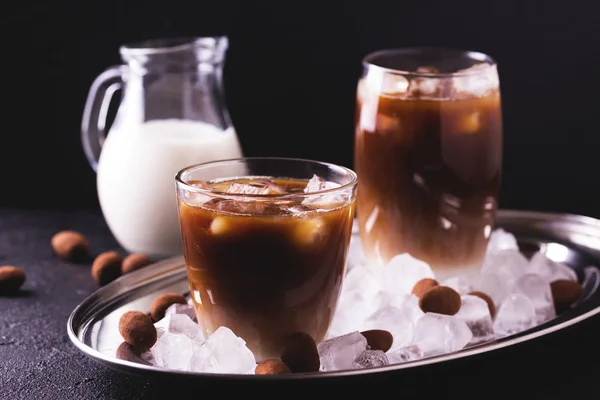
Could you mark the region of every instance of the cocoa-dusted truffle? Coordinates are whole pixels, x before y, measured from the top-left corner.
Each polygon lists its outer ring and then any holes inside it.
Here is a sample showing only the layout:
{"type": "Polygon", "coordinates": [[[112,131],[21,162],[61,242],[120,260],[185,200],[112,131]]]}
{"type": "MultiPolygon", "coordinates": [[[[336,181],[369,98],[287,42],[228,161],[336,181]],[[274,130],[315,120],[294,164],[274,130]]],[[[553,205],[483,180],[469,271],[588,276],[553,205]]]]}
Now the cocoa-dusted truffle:
{"type": "Polygon", "coordinates": [[[147,361],[140,357],[140,350],[136,349],[128,343],[124,341],[119,346],[116,351],[116,358],[126,361],[133,362],[137,364],[152,365],[147,361]]]}
{"type": "Polygon", "coordinates": [[[255,374],[259,375],[278,374],[284,374],[291,373],[290,368],[286,364],[279,360],[273,359],[269,359],[271,360],[266,360],[258,363],[255,369],[255,374]]]}
{"type": "Polygon", "coordinates": [[[68,261],[82,261],[87,260],[90,256],[90,245],[88,241],[81,233],[70,230],[66,230],[56,233],[51,240],[51,244],[54,251],[61,259],[68,261]]]}
{"type": "Polygon", "coordinates": [[[467,294],[469,295],[476,296],[484,300],[487,304],[491,317],[494,318],[496,314],[496,308],[494,303],[490,296],[480,291],[473,291],[467,294]]]}
{"type": "Polygon", "coordinates": [[[158,321],[164,318],[166,310],[173,304],[187,304],[185,297],[180,294],[176,293],[163,293],[155,298],[151,304],[150,309],[151,316],[154,321],[158,321]]]}
{"type": "Polygon", "coordinates": [[[461,306],[461,296],[453,289],[446,286],[435,286],[426,292],[419,300],[419,306],[423,312],[430,312],[448,315],[455,315],[459,310],[461,306]]]}
{"type": "Polygon", "coordinates": [[[310,372],[318,372],[320,367],[320,361],[315,340],[308,334],[303,332],[296,332],[287,337],[284,343],[284,348],[281,357],[281,361],[285,363],[293,373],[310,372]]]}
{"type": "Polygon", "coordinates": [[[121,360],[135,362],[137,361],[139,355],[139,351],[135,349],[132,345],[126,342],[122,342],[119,346],[116,351],[116,357],[121,360]]]}
{"type": "Polygon", "coordinates": [[[0,295],[4,295],[16,293],[24,283],[26,279],[26,275],[24,271],[20,268],[13,266],[7,265],[9,266],[0,266],[0,295]]]}
{"type": "Polygon", "coordinates": [[[393,338],[392,334],[388,331],[384,330],[369,330],[360,332],[367,340],[367,343],[371,350],[380,350],[386,352],[390,349],[393,343],[393,338]]]}
{"type": "Polygon", "coordinates": [[[109,251],[102,253],[96,257],[92,265],[91,272],[93,279],[101,286],[105,285],[111,282],[121,276],[121,268],[123,260],[121,256],[115,251],[109,251]]]}
{"type": "Polygon", "coordinates": [[[424,278],[420,280],[414,285],[412,292],[416,297],[420,298],[430,289],[434,287],[439,285],[439,284],[436,279],[428,278],[424,278]]]}
{"type": "Polygon", "coordinates": [[[157,337],[157,331],[151,319],[144,313],[137,311],[128,311],[122,315],[119,321],[119,332],[125,341],[126,342],[131,345],[136,353],[146,351],[152,347],[156,343],[157,337]]]}
{"type": "Polygon", "coordinates": [[[122,274],[126,274],[138,269],[142,268],[152,263],[148,256],[142,253],[132,253],[127,256],[123,259],[121,270],[122,274]]]}
{"type": "Polygon", "coordinates": [[[562,280],[551,281],[550,286],[554,304],[557,313],[561,313],[569,309],[579,298],[583,292],[583,288],[578,282],[567,280],[562,280]]]}

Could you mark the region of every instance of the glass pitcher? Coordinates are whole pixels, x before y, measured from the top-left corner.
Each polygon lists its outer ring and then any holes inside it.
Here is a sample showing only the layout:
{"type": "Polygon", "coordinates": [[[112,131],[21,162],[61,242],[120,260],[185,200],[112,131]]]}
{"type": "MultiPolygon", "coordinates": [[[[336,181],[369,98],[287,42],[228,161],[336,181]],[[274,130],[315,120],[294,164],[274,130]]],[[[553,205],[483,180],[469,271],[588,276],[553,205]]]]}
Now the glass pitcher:
{"type": "Polygon", "coordinates": [[[97,77],[92,85],[86,102],[82,123],[82,144],[87,158],[97,174],[97,191],[102,212],[114,236],[126,251],[144,253],[154,259],[181,254],[182,249],[176,201],[174,177],[179,170],[190,165],[213,160],[239,157],[243,155],[237,135],[232,125],[225,102],[222,84],[222,73],[228,42],[227,37],[202,37],[186,39],[159,39],[121,46],[120,52],[124,65],[110,67],[97,77]],[[121,101],[109,131],[106,127],[107,113],[112,96],[121,88],[121,101]]]}

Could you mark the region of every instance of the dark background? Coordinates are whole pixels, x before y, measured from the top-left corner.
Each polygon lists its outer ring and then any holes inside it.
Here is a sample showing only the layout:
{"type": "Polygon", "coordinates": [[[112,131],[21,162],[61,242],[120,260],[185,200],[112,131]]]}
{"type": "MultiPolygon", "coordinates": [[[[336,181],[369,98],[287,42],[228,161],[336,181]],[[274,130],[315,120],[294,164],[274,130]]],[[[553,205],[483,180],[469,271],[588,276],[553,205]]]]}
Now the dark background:
{"type": "MultiPolygon", "coordinates": [[[[273,155],[315,158],[352,166],[353,124],[355,90],[363,55],[378,48],[417,45],[433,45],[478,50],[492,55],[499,63],[505,118],[504,173],[500,203],[502,207],[577,213],[600,217],[600,193],[597,187],[600,43],[600,14],[594,0],[545,1],[523,0],[257,1],[97,1],[21,1],[4,2],[0,8],[2,86],[0,146],[0,207],[98,209],[94,172],[85,160],[80,141],[80,123],[85,99],[92,81],[105,68],[120,62],[118,47],[125,42],[167,36],[227,34],[231,42],[224,75],[229,109],[246,155],[273,155]]],[[[7,299],[0,308],[0,399],[173,398],[172,388],[163,380],[146,381],[111,372],[86,359],[67,339],[64,328],[68,313],[96,288],[85,268],[58,262],[47,243],[57,229],[76,229],[85,232],[99,251],[116,245],[96,212],[18,212],[10,208],[0,211],[0,260],[25,266],[28,275],[25,298],[7,299]]],[[[598,377],[598,317],[562,331],[478,359],[409,372],[393,390],[406,398],[471,398],[495,394],[500,398],[587,398],[598,377]]],[[[292,393],[289,388],[278,388],[280,393],[292,393]]]]}
{"type": "Polygon", "coordinates": [[[2,63],[4,71],[3,131],[0,135],[0,206],[51,208],[98,208],[94,174],[84,157],[80,140],[80,123],[85,99],[92,80],[106,67],[120,62],[118,48],[123,42],[168,36],[225,34],[231,39],[225,71],[225,88],[230,113],[246,155],[279,155],[321,159],[352,167],[353,125],[355,89],[363,55],[378,48],[417,45],[429,45],[464,48],[488,53],[498,61],[503,96],[505,129],[504,172],[500,203],[505,208],[548,210],[600,216],[600,194],[597,190],[598,106],[600,51],[600,18],[593,1],[474,0],[368,1],[163,1],[52,1],[5,3],[0,19],[4,34],[2,63]]]}

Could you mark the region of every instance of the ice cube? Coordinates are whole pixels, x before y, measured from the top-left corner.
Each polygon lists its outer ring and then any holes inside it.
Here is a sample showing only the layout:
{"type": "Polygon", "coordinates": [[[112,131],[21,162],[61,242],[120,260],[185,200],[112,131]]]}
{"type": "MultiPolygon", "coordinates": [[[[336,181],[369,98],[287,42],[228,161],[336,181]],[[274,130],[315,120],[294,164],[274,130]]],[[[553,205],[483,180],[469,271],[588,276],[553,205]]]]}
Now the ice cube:
{"type": "Polygon", "coordinates": [[[421,309],[419,305],[419,299],[416,295],[411,294],[404,297],[403,305],[402,309],[409,315],[412,320],[414,326],[417,323],[419,319],[423,317],[424,313],[421,309]]]}
{"type": "Polygon", "coordinates": [[[212,199],[207,195],[190,191],[183,191],[180,196],[183,203],[195,206],[200,206],[204,205],[212,199]]]}
{"type": "Polygon", "coordinates": [[[535,274],[525,274],[515,281],[511,290],[515,293],[521,293],[528,297],[535,310],[537,324],[543,323],[557,316],[554,306],[550,285],[542,278],[535,274]]]}
{"type": "Polygon", "coordinates": [[[515,280],[525,273],[528,266],[528,261],[520,251],[512,249],[504,249],[487,255],[484,260],[482,268],[482,273],[493,273],[497,275],[510,286],[515,280]]]}
{"type": "Polygon", "coordinates": [[[399,96],[404,94],[408,91],[409,85],[408,79],[401,75],[386,72],[382,70],[378,70],[374,69],[369,71],[365,78],[359,81],[358,92],[360,100],[364,102],[366,100],[374,96],[377,96],[381,94],[389,96],[399,96]]]}
{"type": "Polygon", "coordinates": [[[180,314],[170,314],[154,324],[157,330],[158,338],[165,333],[178,334],[182,334],[195,341],[202,342],[204,338],[200,326],[186,315],[180,314]]]}
{"type": "Polygon", "coordinates": [[[407,253],[394,256],[383,268],[382,277],[382,284],[385,290],[392,293],[411,293],[413,286],[420,280],[426,278],[435,278],[430,266],[426,263],[413,257],[407,253]]]}
{"type": "Polygon", "coordinates": [[[221,236],[226,234],[230,231],[233,226],[231,222],[228,217],[218,216],[212,220],[210,226],[210,230],[211,234],[217,236],[221,236]]]}
{"type": "MultiPolygon", "coordinates": [[[[340,192],[336,193],[309,196],[304,199],[300,205],[313,208],[332,208],[344,203],[347,199],[347,193],[340,192]]],[[[325,190],[333,189],[342,186],[334,182],[327,181],[316,175],[313,176],[308,182],[304,190],[304,193],[313,193],[325,190]]]]}
{"type": "MultiPolygon", "coordinates": [[[[158,339],[150,351],[153,357],[153,363],[158,366],[165,368],[184,371],[191,371],[191,362],[193,351],[201,346],[201,343],[194,340],[184,334],[177,334],[169,332],[164,332],[158,339]]],[[[189,319],[187,316],[182,317],[189,319]]]]}
{"type": "Polygon", "coordinates": [[[251,182],[251,185],[257,186],[262,188],[266,188],[268,189],[268,193],[266,194],[275,195],[286,194],[289,192],[286,192],[285,188],[281,186],[269,179],[256,179],[251,182]]]}
{"type": "Polygon", "coordinates": [[[198,180],[191,180],[187,181],[187,184],[196,188],[208,190],[211,190],[211,185],[208,183],[204,181],[198,180]]]}
{"type": "Polygon", "coordinates": [[[447,279],[441,283],[442,286],[446,286],[451,288],[461,295],[465,295],[473,290],[472,286],[468,278],[464,276],[461,275],[453,277],[447,279]]]}
{"type": "Polygon", "coordinates": [[[200,346],[194,351],[191,360],[191,371],[196,372],[227,373],[236,374],[246,374],[256,366],[256,361],[252,352],[246,347],[246,343],[242,338],[238,337],[228,328],[221,326],[200,346]]]}
{"type": "Polygon", "coordinates": [[[487,94],[493,89],[498,88],[499,84],[498,76],[496,67],[494,65],[486,63],[479,63],[469,68],[459,71],[460,73],[453,78],[453,83],[455,88],[458,93],[474,96],[483,96],[487,94]]]}
{"type": "Polygon", "coordinates": [[[494,272],[487,272],[481,274],[476,281],[475,288],[480,291],[488,295],[493,301],[496,306],[499,306],[504,299],[508,293],[510,288],[508,283],[494,272]]]}
{"type": "Polygon", "coordinates": [[[353,361],[352,366],[353,369],[360,369],[374,367],[384,366],[389,364],[389,360],[384,352],[380,350],[365,350],[353,361]]]}
{"type": "Polygon", "coordinates": [[[255,195],[267,195],[286,194],[285,190],[274,182],[266,179],[257,179],[244,183],[234,182],[230,184],[228,188],[226,189],[226,193],[240,194],[255,195]]]}
{"type": "Polygon", "coordinates": [[[386,73],[382,76],[381,87],[377,89],[380,90],[382,94],[390,96],[397,96],[406,93],[409,87],[410,83],[404,76],[395,74],[386,73]]]}
{"type": "Polygon", "coordinates": [[[453,129],[455,129],[455,132],[463,134],[472,134],[478,132],[481,124],[481,117],[480,113],[475,111],[476,112],[469,112],[464,114],[455,120],[453,125],[453,129]]]}
{"type": "Polygon", "coordinates": [[[416,345],[409,345],[395,350],[391,350],[386,353],[390,364],[402,363],[416,360],[420,359],[424,357],[423,351],[416,345]]]}
{"type": "Polygon", "coordinates": [[[410,315],[408,309],[402,309],[390,306],[385,306],[377,310],[365,320],[362,330],[381,329],[389,331],[393,337],[392,349],[398,348],[407,344],[412,340],[413,334],[413,326],[412,315],[410,315]]]}
{"type": "Polygon", "coordinates": [[[352,332],[362,330],[366,319],[376,310],[376,305],[373,299],[375,297],[359,290],[344,291],[339,301],[334,315],[326,336],[326,340],[332,338],[352,332]]]}
{"type": "Polygon", "coordinates": [[[536,252],[529,261],[528,272],[538,275],[547,282],[550,283],[555,280],[563,279],[568,280],[577,281],[577,274],[573,269],[564,264],[554,261],[549,258],[542,252],[536,252]]]}
{"type": "Polygon", "coordinates": [[[258,214],[267,216],[270,215],[278,216],[285,215],[292,215],[293,211],[289,206],[289,202],[280,201],[274,202],[269,202],[264,199],[258,199],[255,198],[251,199],[247,199],[243,201],[225,200],[221,200],[222,203],[230,202],[227,207],[220,207],[221,211],[225,211],[229,213],[249,215],[253,215],[258,214]]]}
{"type": "Polygon", "coordinates": [[[190,304],[176,304],[178,303],[170,305],[165,312],[165,316],[173,314],[184,315],[188,316],[192,321],[196,320],[196,315],[194,306],[190,304]]]}
{"type": "MultiPolygon", "coordinates": [[[[158,365],[156,361],[151,349],[140,354],[140,358],[148,363],[152,365],[158,365]]],[[[153,347],[156,347],[158,340],[157,341],[153,347]]]]}
{"type": "Polygon", "coordinates": [[[313,176],[308,182],[304,189],[304,193],[309,193],[321,191],[336,188],[340,186],[340,185],[334,182],[327,181],[313,173],[313,176]]]}
{"type": "MultiPolygon", "coordinates": [[[[205,203],[211,199],[211,197],[204,193],[199,193],[192,190],[185,190],[180,193],[183,202],[188,204],[195,205],[201,205],[205,203]]],[[[187,181],[187,184],[196,188],[205,190],[206,191],[211,190],[211,186],[205,182],[197,180],[187,181]]]]}
{"type": "Polygon", "coordinates": [[[436,355],[449,353],[458,351],[464,348],[472,339],[472,332],[464,321],[453,316],[449,316],[435,313],[426,313],[415,325],[413,344],[417,345],[427,357],[436,355]]]}
{"type": "Polygon", "coordinates": [[[441,88],[440,84],[440,80],[436,78],[414,78],[410,80],[408,92],[410,96],[416,97],[418,98],[423,97],[427,97],[439,94],[441,88]]]}
{"type": "Polygon", "coordinates": [[[494,332],[497,337],[502,337],[518,333],[531,328],[535,326],[536,322],[536,315],[534,307],[528,297],[520,293],[514,293],[507,296],[501,305],[494,320],[494,332]]]}
{"type": "Polygon", "coordinates": [[[237,201],[230,199],[211,199],[204,204],[204,207],[208,209],[227,212],[232,213],[239,213],[243,210],[240,205],[237,201]]]}
{"type": "Polygon", "coordinates": [[[388,307],[398,308],[405,314],[414,325],[424,314],[419,305],[419,298],[412,294],[402,294],[379,291],[374,297],[373,301],[377,310],[379,310],[388,307]]]}
{"type": "Polygon", "coordinates": [[[269,188],[262,186],[256,186],[243,183],[239,183],[234,182],[230,186],[226,191],[228,193],[240,194],[257,195],[265,195],[269,193],[269,188]]]}
{"type": "Polygon", "coordinates": [[[487,255],[496,252],[504,250],[519,250],[518,243],[515,236],[501,228],[497,228],[491,233],[487,248],[487,255]]]}
{"type": "Polygon", "coordinates": [[[313,246],[323,244],[327,234],[328,226],[326,219],[312,215],[301,219],[294,229],[293,234],[294,244],[301,250],[311,249],[313,246]]]}
{"type": "Polygon", "coordinates": [[[381,113],[377,113],[375,119],[375,128],[379,134],[392,134],[400,128],[400,121],[398,117],[390,116],[381,113]]]}
{"type": "Polygon", "coordinates": [[[363,335],[356,331],[327,340],[319,343],[317,347],[320,359],[322,371],[332,371],[352,369],[354,360],[367,349],[367,340],[363,335]]]}
{"type": "Polygon", "coordinates": [[[469,344],[475,344],[480,343],[494,339],[493,321],[492,320],[487,303],[482,299],[476,296],[468,295],[461,296],[461,308],[455,317],[464,321],[471,331],[473,336],[469,344]]]}
{"type": "MultiPolygon", "coordinates": [[[[158,331],[158,338],[155,344],[151,347],[150,351],[151,357],[144,356],[144,359],[151,362],[156,365],[162,367],[166,367],[168,355],[171,349],[171,343],[174,343],[174,341],[179,335],[170,334],[163,331],[158,331]]],[[[186,337],[188,340],[190,339],[186,337]]]]}
{"type": "Polygon", "coordinates": [[[366,298],[371,298],[381,290],[381,286],[379,282],[369,269],[362,265],[358,265],[346,273],[343,281],[342,292],[342,298],[345,293],[349,293],[355,291],[360,291],[366,298]]]}

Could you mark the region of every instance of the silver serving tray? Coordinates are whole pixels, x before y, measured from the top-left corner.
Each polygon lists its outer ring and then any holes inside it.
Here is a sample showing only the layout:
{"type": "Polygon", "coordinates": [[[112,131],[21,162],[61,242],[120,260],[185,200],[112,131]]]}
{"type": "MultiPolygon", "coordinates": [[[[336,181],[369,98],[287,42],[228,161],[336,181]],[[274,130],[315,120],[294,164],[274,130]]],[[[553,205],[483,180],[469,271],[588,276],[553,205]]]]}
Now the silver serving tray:
{"type": "MultiPolygon", "coordinates": [[[[584,288],[584,294],[578,304],[556,318],[532,329],[507,337],[464,349],[458,352],[400,364],[357,370],[276,375],[253,375],[198,373],[170,370],[152,366],[140,359],[136,362],[116,359],[116,349],[123,342],[118,330],[119,317],[128,310],[149,311],[150,304],[157,295],[164,292],[177,292],[185,294],[189,291],[183,257],[177,256],[154,264],[120,278],[94,292],[72,311],[67,324],[68,335],[75,346],[92,359],[118,371],[143,376],[155,375],[164,377],[218,380],[285,380],[338,378],[369,374],[379,374],[419,367],[480,355],[534,339],[564,329],[600,313],[600,279],[588,279],[584,288]]],[[[580,282],[584,279],[585,269],[590,266],[600,266],[600,220],[577,215],[508,210],[499,210],[496,225],[515,235],[523,252],[530,253],[540,250],[556,261],[564,262],[577,272],[580,282]]],[[[356,226],[353,235],[359,235],[356,226]]]]}

